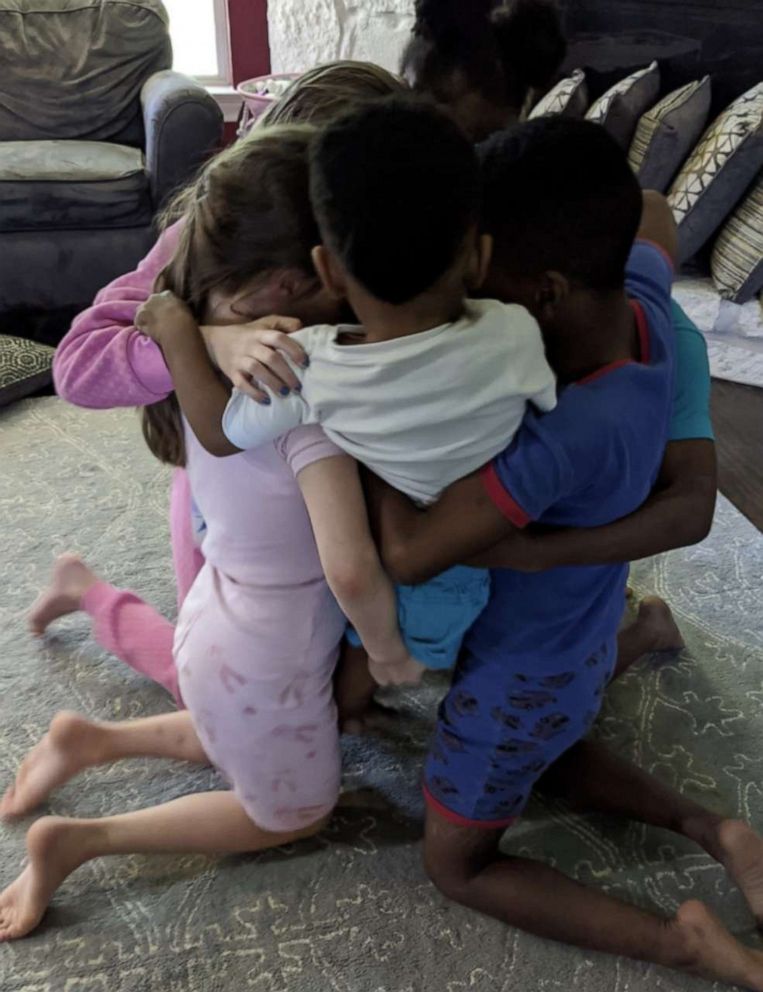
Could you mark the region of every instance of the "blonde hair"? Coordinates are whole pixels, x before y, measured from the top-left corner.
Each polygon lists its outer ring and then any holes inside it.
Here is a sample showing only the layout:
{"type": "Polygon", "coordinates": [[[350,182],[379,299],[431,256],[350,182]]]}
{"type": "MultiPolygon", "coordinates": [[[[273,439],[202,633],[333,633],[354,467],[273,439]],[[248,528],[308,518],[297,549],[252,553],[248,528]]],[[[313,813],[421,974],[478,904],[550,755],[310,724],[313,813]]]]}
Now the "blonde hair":
{"type": "Polygon", "coordinates": [[[315,67],[297,78],[280,98],[272,104],[256,123],[254,129],[296,121],[316,123],[324,123],[341,113],[354,103],[400,93],[408,88],[403,80],[374,63],[348,60],[340,60],[315,67]]]}
{"type": "MultiPolygon", "coordinates": [[[[175,198],[163,216],[164,228],[182,218],[184,222],[176,252],[157,280],[157,288],[170,290],[187,304],[198,321],[202,321],[210,292],[214,289],[234,292],[258,276],[277,269],[295,269],[314,275],[310,253],[320,237],[310,204],[308,151],[315,129],[308,125],[291,124],[261,130],[216,156],[203,170],[197,180],[175,198]]],[[[149,448],[160,461],[183,467],[186,459],[183,428],[179,405],[174,393],[165,400],[142,409],[142,431],[149,448]]]]}

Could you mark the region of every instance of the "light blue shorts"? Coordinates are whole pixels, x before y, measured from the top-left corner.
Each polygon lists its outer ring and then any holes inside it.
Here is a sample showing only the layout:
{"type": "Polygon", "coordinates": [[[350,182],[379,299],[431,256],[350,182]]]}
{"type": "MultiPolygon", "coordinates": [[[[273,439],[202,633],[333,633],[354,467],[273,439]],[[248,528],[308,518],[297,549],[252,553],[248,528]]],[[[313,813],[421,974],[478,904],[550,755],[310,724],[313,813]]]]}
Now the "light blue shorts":
{"type": "MultiPolygon", "coordinates": [[[[489,570],[455,566],[428,582],[417,586],[397,586],[399,623],[405,643],[413,657],[430,669],[448,669],[455,664],[465,635],[487,605],[490,593],[490,575],[489,570]]],[[[360,640],[352,627],[348,627],[346,638],[354,646],[360,646],[360,640]]]]}

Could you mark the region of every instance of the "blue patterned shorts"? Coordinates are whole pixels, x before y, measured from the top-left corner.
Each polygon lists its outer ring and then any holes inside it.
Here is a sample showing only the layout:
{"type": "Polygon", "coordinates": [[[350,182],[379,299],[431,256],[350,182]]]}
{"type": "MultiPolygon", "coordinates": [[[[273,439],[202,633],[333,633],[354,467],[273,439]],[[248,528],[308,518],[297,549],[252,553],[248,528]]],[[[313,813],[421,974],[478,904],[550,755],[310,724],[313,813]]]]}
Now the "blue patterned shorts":
{"type": "Polygon", "coordinates": [[[442,816],[457,824],[487,828],[507,827],[523,811],[534,785],[546,769],[589,731],[597,716],[616,661],[616,640],[606,643],[578,666],[550,673],[537,674],[513,669],[509,660],[492,659],[487,663],[467,654],[456,668],[451,689],[441,705],[434,740],[426,762],[424,778],[427,802],[442,816]]]}

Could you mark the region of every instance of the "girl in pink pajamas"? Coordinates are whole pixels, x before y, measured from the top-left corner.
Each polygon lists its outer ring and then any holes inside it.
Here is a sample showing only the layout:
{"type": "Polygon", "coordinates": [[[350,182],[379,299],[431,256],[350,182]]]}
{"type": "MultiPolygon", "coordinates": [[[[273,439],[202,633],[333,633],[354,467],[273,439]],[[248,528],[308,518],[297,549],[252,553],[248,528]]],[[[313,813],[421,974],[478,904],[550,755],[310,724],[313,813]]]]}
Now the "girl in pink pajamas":
{"type": "MultiPolygon", "coordinates": [[[[98,293],[92,307],[78,316],[56,351],[53,369],[57,393],[66,401],[85,408],[144,407],[166,400],[173,390],[172,380],[159,347],[133,325],[138,309],[152,294],[156,280],[173,258],[184,225],[181,219],[168,228],[135,271],[119,277],[98,293]]],[[[65,555],[56,563],[53,580],[30,614],[31,631],[40,637],[51,621],[64,613],[81,609],[92,617],[94,638],[108,651],[168,690],[182,707],[172,649],[175,626],[131,592],[94,580],[91,572],[75,556],[65,555]]],[[[227,323],[204,327],[210,348],[248,356],[253,376],[282,388],[294,379],[280,355],[282,349],[298,362],[304,357],[301,349],[282,331],[272,329],[273,319],[249,323],[234,335],[227,323]]],[[[179,609],[205,561],[199,536],[194,532],[191,490],[185,467],[174,467],[170,500],[170,533],[179,609]]],[[[224,308],[219,318],[234,324],[242,321],[242,313],[225,313],[224,308]]],[[[249,299],[243,317],[256,315],[256,301],[249,299]]],[[[288,301],[272,300],[288,310],[288,301]]],[[[302,326],[295,319],[292,329],[302,326]]]]}
{"type": "MultiPolygon", "coordinates": [[[[318,427],[300,428],[267,447],[222,461],[207,454],[178,418],[176,408],[167,403],[153,409],[146,433],[155,452],[172,453],[185,463],[195,502],[206,523],[203,566],[182,604],[174,645],[179,688],[189,711],[114,724],[90,721],[71,713],[59,713],[0,804],[0,816],[25,816],[56,787],[86,767],[140,754],[214,763],[230,782],[231,791],[187,796],[155,808],[94,820],[42,817],[28,832],[29,865],[0,896],[0,941],[21,937],[37,926],[57,886],[83,862],[102,855],[131,852],[249,852],[276,846],[315,833],[324,825],[336,801],[340,782],[340,757],[332,678],[346,622],[338,602],[353,622],[371,656],[382,663],[405,664],[408,658],[397,624],[395,595],[372,540],[356,463],[328,441],[318,427]]],[[[267,128],[217,158],[186,198],[184,227],[156,250],[157,268],[172,237],[175,252],[161,276],[208,324],[242,322],[259,313],[284,309],[302,322],[335,321],[340,316],[311,268],[310,248],[319,239],[308,197],[308,149],[312,127],[267,128]]],[[[35,613],[39,626],[67,606],[86,606],[109,631],[108,614],[121,618],[121,646],[172,632],[164,620],[141,632],[148,608],[101,584],[81,562],[63,562],[65,578],[35,613]]],[[[151,352],[134,331],[111,336],[113,361],[136,365],[151,352]]],[[[156,364],[153,378],[144,377],[141,388],[159,397],[172,385],[156,364]]],[[[199,334],[188,345],[205,347],[199,334]]],[[[59,358],[58,382],[66,378],[59,358]]]]}
{"type": "MultiPolygon", "coordinates": [[[[136,311],[152,295],[157,278],[172,259],[182,234],[182,219],[167,228],[135,271],[119,277],[98,293],[92,306],[77,317],[56,351],[53,370],[57,394],[69,403],[86,408],[145,407],[164,401],[173,391],[173,383],[159,346],[135,328],[136,311]]],[[[50,622],[68,611],[83,610],[91,616],[94,638],[110,653],[168,690],[182,708],[172,650],[174,627],[169,621],[131,592],[100,582],[75,556],[65,555],[56,563],[52,583],[30,613],[31,632],[40,637],[50,622]]],[[[234,384],[257,398],[265,396],[251,384],[254,380],[277,391],[299,385],[281,351],[299,364],[305,358],[303,350],[283,332],[300,328],[301,321],[256,320],[266,313],[290,313],[304,287],[302,279],[274,283],[268,291],[246,299],[234,313],[219,307],[214,322],[201,328],[216,365],[234,373],[234,384]],[[248,323],[234,332],[226,325],[248,323]]],[[[273,105],[261,122],[269,126],[306,120],[317,123],[332,116],[352,101],[370,100],[404,90],[401,80],[372,63],[341,61],[312,69],[291,86],[287,97],[273,105]]],[[[170,531],[179,609],[204,562],[200,538],[193,525],[192,498],[186,470],[178,466],[173,473],[170,503],[170,531]]],[[[274,234],[278,257],[291,264],[290,230],[274,234]]],[[[254,200],[238,205],[249,212],[251,223],[272,224],[272,218],[257,220],[257,208],[268,210],[268,205],[254,200]]]]}

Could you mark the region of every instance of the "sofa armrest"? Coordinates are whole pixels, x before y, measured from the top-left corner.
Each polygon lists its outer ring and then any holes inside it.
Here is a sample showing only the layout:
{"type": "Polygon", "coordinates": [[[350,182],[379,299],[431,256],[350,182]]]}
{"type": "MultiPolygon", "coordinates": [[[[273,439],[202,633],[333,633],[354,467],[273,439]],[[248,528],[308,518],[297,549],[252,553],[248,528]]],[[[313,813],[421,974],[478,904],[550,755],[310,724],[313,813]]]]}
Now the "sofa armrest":
{"type": "Polygon", "coordinates": [[[142,87],[141,96],[146,139],[146,170],[149,177],[154,208],[158,210],[162,207],[171,193],[187,183],[206,159],[221,146],[223,131],[223,116],[217,104],[200,83],[189,77],[171,70],[166,70],[153,74],[142,87]]]}

